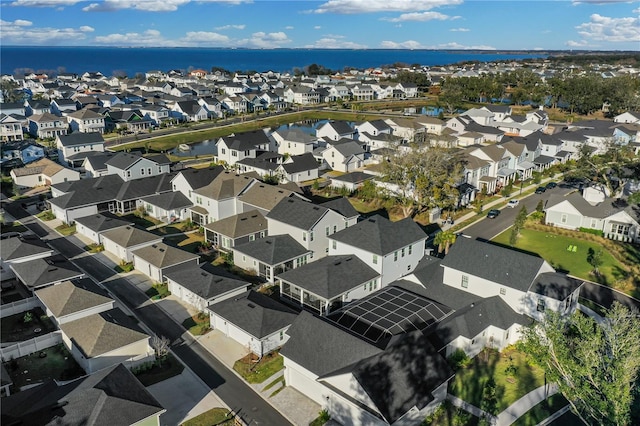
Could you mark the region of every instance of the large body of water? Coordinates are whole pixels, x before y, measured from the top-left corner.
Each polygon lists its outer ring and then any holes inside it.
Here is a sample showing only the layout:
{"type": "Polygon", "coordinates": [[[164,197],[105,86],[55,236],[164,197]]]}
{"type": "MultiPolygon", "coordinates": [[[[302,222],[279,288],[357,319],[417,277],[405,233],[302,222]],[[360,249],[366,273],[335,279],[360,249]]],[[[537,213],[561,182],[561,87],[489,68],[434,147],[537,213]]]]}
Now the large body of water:
{"type": "Polygon", "coordinates": [[[342,70],[346,67],[363,69],[396,63],[419,64],[428,66],[452,64],[464,61],[475,61],[486,62],[544,57],[545,54],[525,53],[499,53],[488,51],[387,50],[299,49],[282,49],[264,50],[242,49],[188,48],[126,48],[104,47],[34,47],[0,46],[0,73],[5,74],[23,73],[25,70],[37,72],[65,72],[82,73],[87,71],[100,72],[107,76],[122,74],[132,77],[136,74],[152,70],[162,70],[198,68],[209,70],[214,66],[233,71],[264,71],[289,72],[315,63],[333,70],[342,70]]]}

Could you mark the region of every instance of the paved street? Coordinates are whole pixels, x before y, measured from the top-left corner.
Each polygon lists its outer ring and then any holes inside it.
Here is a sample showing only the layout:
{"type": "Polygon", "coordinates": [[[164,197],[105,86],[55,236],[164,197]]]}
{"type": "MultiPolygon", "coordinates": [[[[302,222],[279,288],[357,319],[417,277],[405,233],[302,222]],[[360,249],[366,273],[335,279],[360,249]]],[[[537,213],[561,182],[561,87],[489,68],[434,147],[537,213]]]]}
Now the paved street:
{"type": "Polygon", "coordinates": [[[109,268],[79,248],[67,238],[61,237],[54,233],[49,233],[35,218],[31,217],[19,206],[13,204],[4,206],[8,213],[46,240],[55,249],[73,261],[79,268],[99,282],[121,301],[150,329],[156,334],[170,339],[173,352],[208,386],[233,410],[249,425],[271,425],[278,426],[291,424],[282,415],[256,393],[252,389],[192,338],[187,332],[137,288],[129,283],[126,279],[119,277],[113,269],[109,268]]]}

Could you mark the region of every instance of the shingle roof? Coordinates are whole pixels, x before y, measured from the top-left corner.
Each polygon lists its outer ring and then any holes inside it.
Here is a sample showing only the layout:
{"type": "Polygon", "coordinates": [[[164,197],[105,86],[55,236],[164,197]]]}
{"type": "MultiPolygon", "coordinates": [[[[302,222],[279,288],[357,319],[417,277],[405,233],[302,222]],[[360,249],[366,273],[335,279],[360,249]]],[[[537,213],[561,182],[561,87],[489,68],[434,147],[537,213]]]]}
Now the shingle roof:
{"type": "Polygon", "coordinates": [[[257,182],[245,191],[237,198],[242,202],[251,206],[263,209],[264,210],[270,210],[282,200],[291,196],[295,193],[281,187],[257,182]]]}
{"type": "Polygon", "coordinates": [[[584,280],[579,279],[568,276],[568,275],[556,272],[547,272],[539,274],[535,281],[530,287],[529,291],[561,301],[565,300],[571,293],[584,284],[584,280]]]}
{"type": "Polygon", "coordinates": [[[289,307],[263,294],[252,291],[249,291],[241,295],[214,304],[209,307],[211,311],[253,336],[259,339],[263,338],[288,326],[297,318],[297,312],[289,307]]]}
{"type": "Polygon", "coordinates": [[[298,128],[287,128],[278,130],[274,133],[278,134],[284,141],[289,141],[293,142],[309,144],[314,143],[317,139],[313,136],[305,132],[298,128]]]}
{"type": "Polygon", "coordinates": [[[277,278],[300,287],[318,296],[329,299],[340,295],[374,279],[381,275],[363,262],[358,257],[351,255],[342,255],[340,256],[328,256],[294,269],[278,274],[277,278]]]}
{"type": "Polygon", "coordinates": [[[382,216],[376,215],[331,235],[329,238],[348,245],[379,255],[386,255],[394,251],[413,243],[426,239],[426,235],[422,229],[410,218],[406,218],[396,222],[392,222],[382,216]]]}
{"type": "Polygon", "coordinates": [[[266,216],[269,219],[275,220],[300,229],[309,230],[329,210],[328,208],[295,198],[290,197],[282,200],[275,206],[271,210],[266,216]]]}
{"type": "Polygon", "coordinates": [[[174,192],[170,192],[148,196],[141,199],[143,201],[150,204],[158,207],[165,210],[170,210],[190,207],[194,204],[181,192],[178,191],[174,192]]]}
{"type": "Polygon", "coordinates": [[[53,381],[17,393],[3,399],[2,410],[2,424],[47,425],[82,425],[103,426],[135,424],[164,411],[161,405],[123,364],[118,365],[101,370],[93,374],[59,386],[53,381]]]}
{"type": "Polygon", "coordinates": [[[75,223],[82,225],[88,229],[95,232],[103,232],[115,228],[134,225],[133,223],[125,220],[123,220],[116,216],[107,212],[99,214],[81,217],[75,219],[75,223]]]}
{"type": "Polygon", "coordinates": [[[238,196],[258,175],[254,173],[249,173],[238,175],[231,171],[224,171],[216,176],[211,183],[194,191],[195,193],[217,200],[222,200],[238,196]]]}
{"type": "Polygon", "coordinates": [[[52,312],[55,317],[59,317],[68,315],[112,302],[114,300],[108,297],[108,293],[100,288],[91,280],[86,278],[76,280],[63,282],[54,286],[50,286],[36,291],[36,295],[45,306],[52,312]]]}
{"type": "Polygon", "coordinates": [[[276,235],[258,239],[235,246],[234,250],[241,254],[243,254],[269,265],[276,265],[302,256],[310,252],[289,235],[276,235]]]}
{"type": "Polygon", "coordinates": [[[206,229],[232,238],[236,238],[262,231],[268,231],[267,221],[261,213],[257,210],[250,210],[252,211],[245,212],[203,225],[206,229]]]}
{"type": "Polygon", "coordinates": [[[190,265],[187,267],[181,267],[174,270],[168,270],[165,274],[166,277],[199,296],[207,300],[211,299],[224,294],[228,292],[242,288],[247,288],[251,285],[244,281],[216,274],[207,269],[209,264],[204,263],[201,265],[190,265]]]}
{"type": "Polygon", "coordinates": [[[375,176],[370,174],[359,171],[355,171],[331,178],[333,180],[346,182],[353,183],[359,183],[368,180],[374,179],[375,176]]]}
{"type": "Polygon", "coordinates": [[[334,211],[339,214],[345,218],[351,218],[359,216],[358,212],[348,200],[346,197],[341,197],[319,204],[322,206],[334,211]]]}
{"type": "Polygon", "coordinates": [[[163,243],[159,243],[137,249],[132,252],[134,256],[138,257],[156,267],[160,268],[164,268],[179,264],[198,259],[200,257],[198,254],[190,253],[184,250],[167,245],[163,243]]]}
{"type": "Polygon", "coordinates": [[[200,169],[190,168],[182,170],[177,175],[182,175],[193,190],[201,188],[211,183],[218,175],[224,171],[224,166],[215,166],[215,167],[204,169],[200,169]]]}
{"type": "Polygon", "coordinates": [[[0,258],[4,261],[18,259],[34,255],[48,253],[52,253],[53,249],[48,246],[45,242],[34,236],[16,236],[3,240],[0,244],[0,258]]]}
{"type": "Polygon", "coordinates": [[[112,152],[105,152],[98,155],[95,155],[86,157],[86,161],[91,167],[94,171],[105,170],[107,169],[106,162],[119,154],[112,152]]]}
{"type": "Polygon", "coordinates": [[[21,168],[13,169],[12,172],[16,176],[25,176],[38,174],[42,174],[49,177],[53,176],[60,171],[66,169],[62,165],[58,164],[47,158],[42,158],[26,166],[21,168]]]}
{"type": "Polygon", "coordinates": [[[327,126],[333,128],[339,135],[352,134],[355,132],[355,131],[348,122],[344,121],[331,121],[326,123],[320,128],[327,126]]]}
{"type": "Polygon", "coordinates": [[[270,141],[264,131],[260,130],[239,133],[226,136],[221,138],[225,143],[229,149],[241,151],[255,149],[259,145],[269,145],[270,141]]]}
{"type": "Polygon", "coordinates": [[[584,216],[596,218],[605,218],[613,215],[625,209],[626,206],[617,205],[615,199],[609,198],[602,202],[595,205],[592,205],[584,199],[580,193],[574,192],[565,196],[554,194],[550,195],[544,209],[547,210],[564,201],[568,202],[584,216]]]}
{"type": "Polygon", "coordinates": [[[485,279],[495,283],[526,292],[534,281],[545,262],[542,258],[492,244],[466,238],[458,238],[451,247],[449,252],[440,263],[444,266],[485,279]]]}
{"type": "Polygon", "coordinates": [[[108,230],[102,233],[103,238],[112,241],[118,245],[125,248],[137,246],[137,245],[147,243],[154,241],[161,241],[162,237],[152,233],[130,226],[124,226],[108,230]]]}
{"type": "Polygon", "coordinates": [[[73,340],[76,347],[88,358],[92,358],[115,350],[127,345],[149,338],[136,323],[122,311],[118,308],[117,308],[88,316],[69,322],[60,325],[60,328],[66,336],[73,340]]]}
{"type": "Polygon", "coordinates": [[[289,174],[302,172],[305,171],[317,169],[319,167],[317,162],[315,158],[312,153],[306,153],[299,155],[290,157],[291,162],[286,163],[282,164],[283,169],[289,174]]]}
{"type": "Polygon", "coordinates": [[[97,132],[91,133],[73,133],[65,135],[59,135],[58,137],[62,146],[66,147],[78,145],[84,145],[100,143],[104,143],[103,135],[97,132]]]}
{"type": "Polygon", "coordinates": [[[125,170],[143,158],[141,155],[136,154],[132,154],[124,152],[120,152],[113,157],[104,163],[121,170],[125,170]]]}
{"type": "Polygon", "coordinates": [[[61,255],[54,255],[46,258],[32,260],[27,262],[11,264],[11,268],[22,282],[28,287],[33,288],[84,276],[84,274],[79,270],[69,261],[61,255]]]}

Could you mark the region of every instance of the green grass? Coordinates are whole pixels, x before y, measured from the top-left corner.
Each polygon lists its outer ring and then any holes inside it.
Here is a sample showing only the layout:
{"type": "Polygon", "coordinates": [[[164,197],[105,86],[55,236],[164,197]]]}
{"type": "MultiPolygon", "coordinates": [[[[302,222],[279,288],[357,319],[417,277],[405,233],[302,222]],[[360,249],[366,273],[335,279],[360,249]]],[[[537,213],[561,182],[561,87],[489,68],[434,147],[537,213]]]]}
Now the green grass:
{"type": "Polygon", "coordinates": [[[39,213],[36,216],[36,217],[43,221],[49,221],[55,219],[55,215],[53,214],[51,210],[46,210],[39,213]]]}
{"type": "Polygon", "coordinates": [[[186,329],[192,334],[197,336],[206,334],[210,329],[210,320],[208,315],[202,315],[202,319],[200,314],[197,314],[186,319],[182,322],[182,326],[186,329]]]}
{"type": "Polygon", "coordinates": [[[64,236],[68,236],[72,235],[76,233],[76,226],[75,224],[71,225],[63,224],[55,228],[55,230],[64,236]]]}
{"type": "Polygon", "coordinates": [[[489,378],[493,378],[496,384],[497,400],[497,411],[501,412],[527,393],[544,384],[544,372],[540,368],[528,365],[524,354],[513,349],[506,349],[501,353],[491,350],[487,350],[488,356],[483,353],[476,356],[468,366],[458,370],[448,392],[458,397],[477,407],[481,407],[483,389],[489,378]],[[509,374],[506,370],[512,361],[517,370],[515,374],[509,374]]]}
{"type": "Polygon", "coordinates": [[[272,376],[279,371],[283,369],[283,358],[275,351],[264,356],[259,363],[252,362],[258,359],[255,355],[251,354],[248,355],[235,362],[233,369],[237,372],[249,383],[263,383],[268,378],[272,376]]]}
{"type": "Polygon", "coordinates": [[[536,405],[513,423],[514,426],[534,426],[552,415],[559,410],[568,405],[568,401],[560,394],[555,394],[539,404],[536,405]]]}
{"type": "Polygon", "coordinates": [[[61,344],[42,350],[30,355],[18,358],[4,364],[14,384],[14,387],[18,389],[23,386],[31,384],[43,382],[49,380],[70,380],[85,375],[84,370],[80,367],[62,344],[61,344]],[[47,355],[41,358],[41,354],[47,355]]]}
{"type": "Polygon", "coordinates": [[[435,412],[425,418],[421,425],[422,426],[477,426],[480,419],[461,409],[453,405],[448,401],[445,400],[436,410],[435,412]]]}
{"type": "Polygon", "coordinates": [[[121,219],[131,222],[145,229],[163,223],[149,216],[140,217],[134,213],[130,213],[121,217],[121,219]]]}
{"type": "Polygon", "coordinates": [[[85,251],[87,251],[90,253],[98,253],[104,251],[104,246],[101,244],[97,244],[93,243],[84,247],[85,251]]]}
{"type": "Polygon", "coordinates": [[[285,380],[284,375],[283,375],[274,380],[263,388],[263,391],[265,391],[272,388],[282,382],[283,384],[285,380]]]}
{"type": "Polygon", "coordinates": [[[124,262],[124,261],[114,267],[115,271],[119,273],[125,273],[133,271],[134,267],[133,262],[124,262]]]}
{"type": "Polygon", "coordinates": [[[198,253],[200,247],[204,241],[204,236],[198,233],[192,233],[190,234],[182,234],[172,235],[165,238],[164,241],[167,244],[173,246],[192,253],[198,253]]]}
{"type": "Polygon", "coordinates": [[[157,283],[144,292],[153,300],[158,300],[166,297],[171,294],[168,288],[168,283],[157,283]]]}
{"type": "Polygon", "coordinates": [[[215,426],[219,425],[224,426],[234,426],[235,422],[232,415],[228,409],[222,408],[214,408],[182,423],[182,426],[215,426]]]}
{"type": "Polygon", "coordinates": [[[133,373],[144,386],[149,386],[181,374],[184,369],[184,365],[179,361],[170,353],[169,353],[161,363],[153,362],[140,366],[132,368],[133,373]]]}
{"type": "MultiPolygon", "coordinates": [[[[523,229],[514,248],[537,254],[550,263],[554,268],[567,271],[574,276],[588,280],[601,282],[609,284],[616,282],[619,277],[618,271],[624,270],[622,266],[605,248],[595,242],[591,242],[576,238],[558,235],[547,232],[528,229],[523,229]],[[597,277],[591,273],[593,268],[587,261],[589,248],[596,251],[603,248],[603,265],[599,268],[601,277],[597,277]],[[566,250],[569,245],[577,246],[576,252],[566,250]]],[[[494,238],[493,242],[509,246],[510,228],[494,238]]]]}

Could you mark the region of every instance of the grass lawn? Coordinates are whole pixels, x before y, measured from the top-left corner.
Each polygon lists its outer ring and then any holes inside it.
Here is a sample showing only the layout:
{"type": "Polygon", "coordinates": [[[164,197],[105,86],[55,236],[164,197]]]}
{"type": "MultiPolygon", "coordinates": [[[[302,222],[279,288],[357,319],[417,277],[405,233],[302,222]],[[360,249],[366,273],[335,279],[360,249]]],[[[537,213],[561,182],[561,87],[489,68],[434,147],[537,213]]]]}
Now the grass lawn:
{"type": "MultiPolygon", "coordinates": [[[[528,229],[523,229],[515,247],[522,250],[538,254],[550,263],[554,268],[567,271],[573,275],[587,280],[596,281],[610,285],[616,282],[621,276],[622,265],[604,248],[602,258],[603,263],[600,269],[600,278],[590,273],[594,269],[587,261],[589,247],[596,251],[604,247],[594,242],[590,242],[576,238],[557,235],[546,232],[528,229]],[[578,247],[576,252],[566,250],[570,245],[578,247]]],[[[510,228],[495,238],[493,242],[509,246],[510,228]]]]}
{"type": "Polygon", "coordinates": [[[2,234],[12,232],[24,232],[28,231],[28,228],[16,221],[17,222],[13,222],[6,224],[0,224],[0,233],[2,234]]]}
{"type": "Polygon", "coordinates": [[[145,292],[152,300],[158,300],[166,297],[171,294],[168,288],[168,283],[162,283],[160,284],[155,284],[145,292]]]}
{"type": "Polygon", "coordinates": [[[527,393],[544,384],[544,374],[542,369],[528,365],[524,354],[513,349],[506,349],[501,353],[491,350],[487,350],[488,356],[482,353],[476,356],[468,366],[458,370],[448,392],[477,407],[481,406],[484,385],[492,376],[496,384],[497,404],[497,411],[501,412],[527,393]],[[505,371],[512,363],[516,370],[515,374],[505,371]]]}
{"type": "Polygon", "coordinates": [[[158,225],[162,222],[148,216],[140,217],[133,213],[131,213],[121,217],[122,220],[128,221],[138,225],[139,226],[146,229],[147,228],[158,225]]]}
{"type": "Polygon", "coordinates": [[[121,262],[120,264],[115,266],[114,270],[119,273],[124,273],[131,272],[134,268],[133,262],[121,262]]]}
{"type": "Polygon", "coordinates": [[[76,233],[76,226],[75,224],[70,226],[66,224],[63,224],[59,226],[54,229],[64,236],[68,236],[72,235],[76,233]]]}
{"type": "Polygon", "coordinates": [[[49,221],[55,219],[55,215],[53,214],[51,210],[46,210],[39,213],[36,216],[36,217],[44,221],[49,221]]]}
{"type": "Polygon", "coordinates": [[[104,247],[102,244],[98,244],[94,243],[84,247],[85,251],[87,251],[90,253],[98,253],[104,251],[104,247]]]}
{"type": "Polygon", "coordinates": [[[149,386],[175,376],[181,374],[184,369],[184,365],[171,354],[169,353],[161,364],[154,363],[150,363],[147,368],[141,366],[135,367],[132,371],[141,383],[145,386],[149,386]]]}
{"type": "Polygon", "coordinates": [[[181,234],[165,237],[164,242],[169,245],[180,248],[191,253],[198,253],[199,248],[204,241],[204,236],[198,233],[193,233],[189,234],[181,234]]]}
{"type": "Polygon", "coordinates": [[[463,425],[468,426],[477,426],[480,419],[461,409],[452,405],[449,401],[444,401],[436,410],[436,411],[425,419],[421,424],[421,426],[459,426],[463,425]]]}
{"type": "Polygon", "coordinates": [[[214,408],[182,423],[182,426],[215,426],[219,425],[224,426],[234,426],[235,422],[229,410],[224,408],[214,408]]]}
{"type": "Polygon", "coordinates": [[[568,401],[560,394],[555,394],[539,404],[535,406],[518,419],[512,424],[515,426],[534,426],[552,415],[559,410],[568,405],[568,401]]]}
{"type": "Polygon", "coordinates": [[[27,312],[31,313],[31,319],[28,323],[24,321],[26,312],[21,313],[5,317],[0,320],[1,341],[4,343],[23,341],[55,331],[56,327],[50,319],[46,317],[43,310],[39,307],[27,312]],[[34,332],[37,328],[41,331],[34,332]]]}
{"type": "Polygon", "coordinates": [[[259,363],[254,362],[258,359],[253,353],[248,355],[235,362],[233,369],[237,372],[249,383],[261,383],[283,368],[283,359],[276,350],[264,356],[259,363]]]}
{"type": "Polygon", "coordinates": [[[28,356],[22,357],[6,363],[5,366],[16,388],[35,383],[43,382],[50,379],[61,380],[70,380],[85,375],[84,370],[80,367],[62,344],[42,350],[28,356]]]}
{"type": "Polygon", "coordinates": [[[203,335],[210,331],[210,320],[208,315],[203,315],[198,314],[186,319],[182,322],[182,326],[189,331],[192,335],[203,335]]]}

